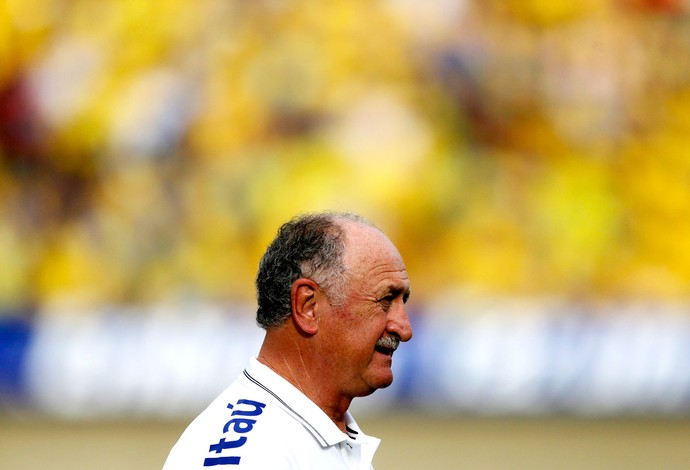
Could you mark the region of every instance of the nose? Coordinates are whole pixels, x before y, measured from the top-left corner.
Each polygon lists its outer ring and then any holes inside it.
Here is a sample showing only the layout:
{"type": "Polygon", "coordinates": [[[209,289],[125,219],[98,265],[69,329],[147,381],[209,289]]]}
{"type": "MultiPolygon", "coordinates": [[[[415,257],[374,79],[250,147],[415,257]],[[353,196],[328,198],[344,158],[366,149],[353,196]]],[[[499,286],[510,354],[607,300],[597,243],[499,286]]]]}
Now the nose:
{"type": "Polygon", "coordinates": [[[403,342],[409,341],[413,337],[412,327],[407,314],[405,303],[401,302],[395,302],[395,306],[391,309],[389,318],[386,329],[390,333],[394,334],[403,342]]]}

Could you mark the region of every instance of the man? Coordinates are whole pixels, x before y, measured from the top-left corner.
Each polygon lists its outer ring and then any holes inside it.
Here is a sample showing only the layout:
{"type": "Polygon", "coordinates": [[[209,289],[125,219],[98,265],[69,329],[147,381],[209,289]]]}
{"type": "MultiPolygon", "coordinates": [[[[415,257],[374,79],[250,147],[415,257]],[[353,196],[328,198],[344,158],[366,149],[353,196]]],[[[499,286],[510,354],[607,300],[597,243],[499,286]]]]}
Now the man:
{"type": "Polygon", "coordinates": [[[267,470],[272,469],[369,469],[379,440],[363,433],[347,410],[353,398],[367,395],[392,383],[392,356],[400,341],[409,341],[412,333],[405,306],[410,290],[410,284],[404,263],[397,249],[383,233],[361,217],[346,213],[321,213],[301,216],[283,225],[261,260],[256,282],[258,302],[257,321],[267,332],[258,354],[230,387],[193,421],[173,448],[163,470],[185,470],[222,466],[267,470]]]}

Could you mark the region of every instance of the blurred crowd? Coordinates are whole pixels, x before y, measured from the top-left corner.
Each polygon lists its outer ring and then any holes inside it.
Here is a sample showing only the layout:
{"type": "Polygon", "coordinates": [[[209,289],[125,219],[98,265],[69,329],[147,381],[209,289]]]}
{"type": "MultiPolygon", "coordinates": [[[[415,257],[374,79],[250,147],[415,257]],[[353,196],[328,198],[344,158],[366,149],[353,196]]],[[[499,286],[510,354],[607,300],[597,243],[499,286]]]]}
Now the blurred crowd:
{"type": "Polygon", "coordinates": [[[356,210],[374,219],[399,246],[408,266],[417,299],[431,298],[453,288],[484,295],[678,300],[690,294],[690,71],[690,6],[685,0],[377,0],[254,0],[0,0],[0,312],[9,312],[61,304],[81,308],[99,305],[195,300],[252,301],[257,261],[279,224],[295,213],[326,208],[356,210]]]}

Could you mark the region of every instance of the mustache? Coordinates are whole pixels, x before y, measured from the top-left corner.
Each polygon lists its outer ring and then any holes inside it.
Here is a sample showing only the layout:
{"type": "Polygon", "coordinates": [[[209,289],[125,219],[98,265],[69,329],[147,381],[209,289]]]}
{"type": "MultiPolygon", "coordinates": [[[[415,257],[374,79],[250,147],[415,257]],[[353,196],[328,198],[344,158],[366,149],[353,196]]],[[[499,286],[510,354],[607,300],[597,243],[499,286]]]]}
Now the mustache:
{"type": "Polygon", "coordinates": [[[399,347],[400,341],[398,338],[391,336],[384,336],[379,339],[376,344],[376,347],[394,351],[399,347]]]}

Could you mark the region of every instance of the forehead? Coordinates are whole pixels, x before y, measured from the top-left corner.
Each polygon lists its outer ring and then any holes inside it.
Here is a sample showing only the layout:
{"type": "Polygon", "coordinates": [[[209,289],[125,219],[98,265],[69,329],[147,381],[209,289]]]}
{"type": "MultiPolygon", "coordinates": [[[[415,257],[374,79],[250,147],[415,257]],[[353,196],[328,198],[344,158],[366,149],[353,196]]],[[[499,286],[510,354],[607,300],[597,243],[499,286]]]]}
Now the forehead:
{"type": "Polygon", "coordinates": [[[349,222],[344,224],[345,234],[345,248],[344,261],[347,268],[351,274],[375,288],[392,286],[404,290],[409,289],[409,281],[404,261],[394,244],[381,232],[376,228],[356,223],[349,222]]]}

